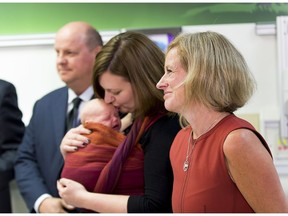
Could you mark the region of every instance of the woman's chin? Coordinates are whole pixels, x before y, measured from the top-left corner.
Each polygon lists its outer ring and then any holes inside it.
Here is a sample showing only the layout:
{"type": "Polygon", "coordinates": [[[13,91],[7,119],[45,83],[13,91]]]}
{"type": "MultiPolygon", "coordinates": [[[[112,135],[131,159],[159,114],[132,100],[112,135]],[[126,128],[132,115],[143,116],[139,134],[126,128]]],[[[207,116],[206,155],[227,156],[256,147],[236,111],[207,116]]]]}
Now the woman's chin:
{"type": "Polygon", "coordinates": [[[170,102],[172,101],[166,100],[165,99],[164,105],[166,109],[167,110],[173,112],[175,112],[174,108],[173,103],[170,102]]]}

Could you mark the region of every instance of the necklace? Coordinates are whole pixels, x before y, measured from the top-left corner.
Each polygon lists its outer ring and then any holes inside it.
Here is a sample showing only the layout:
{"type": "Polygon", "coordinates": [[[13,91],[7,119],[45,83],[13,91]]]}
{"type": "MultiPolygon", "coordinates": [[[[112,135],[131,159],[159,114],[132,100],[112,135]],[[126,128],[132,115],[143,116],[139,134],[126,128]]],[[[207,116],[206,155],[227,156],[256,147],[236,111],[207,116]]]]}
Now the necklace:
{"type": "Polygon", "coordinates": [[[189,161],[188,161],[190,156],[192,153],[195,146],[197,140],[194,140],[196,141],[192,143],[192,148],[190,153],[189,147],[190,149],[190,143],[192,138],[193,132],[193,131],[191,128],[191,133],[190,133],[188,141],[188,145],[187,149],[186,156],[183,166],[183,169],[185,173],[188,170],[189,166],[189,161]]]}
{"type": "Polygon", "coordinates": [[[211,125],[196,139],[194,141],[192,138],[193,134],[193,129],[191,129],[191,132],[188,139],[188,144],[186,154],[185,160],[183,164],[183,169],[185,173],[188,170],[189,166],[189,158],[193,151],[197,141],[199,137],[200,137],[204,134],[206,133],[216,125],[216,123],[220,121],[220,120],[223,116],[224,115],[220,115],[219,117],[215,119],[211,125]],[[190,151],[190,143],[192,139],[192,145],[191,152],[190,151]]]}

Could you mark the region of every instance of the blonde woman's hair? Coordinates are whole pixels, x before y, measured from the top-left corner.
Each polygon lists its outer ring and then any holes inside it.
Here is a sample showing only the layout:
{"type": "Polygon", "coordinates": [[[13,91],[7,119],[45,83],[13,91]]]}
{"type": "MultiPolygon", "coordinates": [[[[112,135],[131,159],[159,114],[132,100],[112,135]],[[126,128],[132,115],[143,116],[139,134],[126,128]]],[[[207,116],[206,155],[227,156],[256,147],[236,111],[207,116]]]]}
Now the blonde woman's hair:
{"type": "MultiPolygon", "coordinates": [[[[192,33],[184,33],[179,35],[172,41],[167,50],[167,52],[176,47],[182,66],[187,72],[187,76],[185,80],[185,98],[186,104],[193,102],[201,103],[214,110],[221,112],[229,112],[231,113],[244,106],[253,94],[256,86],[253,76],[250,72],[245,60],[241,54],[226,37],[216,32],[206,31],[208,32],[192,33]]],[[[186,120],[181,117],[182,123],[186,124],[186,120]]]]}

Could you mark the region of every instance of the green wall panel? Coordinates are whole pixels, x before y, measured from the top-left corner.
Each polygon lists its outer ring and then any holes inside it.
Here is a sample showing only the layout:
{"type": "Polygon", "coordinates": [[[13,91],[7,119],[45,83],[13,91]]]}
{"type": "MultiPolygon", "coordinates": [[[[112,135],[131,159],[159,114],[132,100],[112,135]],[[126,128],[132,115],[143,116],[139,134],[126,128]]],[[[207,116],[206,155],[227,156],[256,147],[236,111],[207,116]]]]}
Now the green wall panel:
{"type": "Polygon", "coordinates": [[[71,21],[80,20],[89,22],[99,30],[112,30],[124,28],[149,28],[176,27],[184,25],[194,25],[217,24],[258,22],[275,22],[277,16],[288,15],[288,3],[0,3],[0,35],[47,33],[55,32],[64,24],[71,21]]]}

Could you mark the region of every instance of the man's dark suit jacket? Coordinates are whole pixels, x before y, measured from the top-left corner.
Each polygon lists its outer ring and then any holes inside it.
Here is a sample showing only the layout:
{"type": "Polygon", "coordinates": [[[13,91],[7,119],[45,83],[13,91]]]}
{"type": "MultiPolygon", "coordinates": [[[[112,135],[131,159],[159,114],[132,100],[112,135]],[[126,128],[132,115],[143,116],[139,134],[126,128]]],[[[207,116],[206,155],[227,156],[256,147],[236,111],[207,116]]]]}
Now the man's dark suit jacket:
{"type": "Polygon", "coordinates": [[[65,120],[67,112],[68,91],[68,87],[63,87],[48,94],[36,102],[33,109],[33,113],[22,142],[18,150],[18,154],[15,167],[16,180],[22,195],[30,212],[34,212],[34,203],[42,194],[47,193],[55,197],[59,197],[56,185],[56,182],[59,177],[63,164],[63,159],[59,147],[63,137],[65,134],[65,120]]]}
{"type": "Polygon", "coordinates": [[[11,207],[10,196],[9,183],[14,177],[14,170],[13,168],[16,156],[17,149],[20,144],[24,133],[25,127],[24,123],[22,121],[22,113],[18,107],[18,103],[16,90],[13,84],[3,80],[0,80],[0,180],[0,213],[11,213],[11,207]]]}

